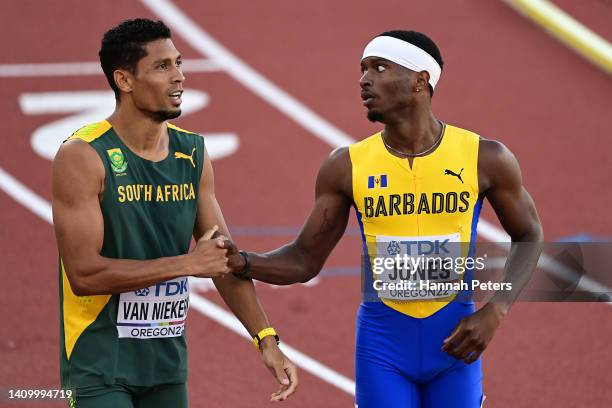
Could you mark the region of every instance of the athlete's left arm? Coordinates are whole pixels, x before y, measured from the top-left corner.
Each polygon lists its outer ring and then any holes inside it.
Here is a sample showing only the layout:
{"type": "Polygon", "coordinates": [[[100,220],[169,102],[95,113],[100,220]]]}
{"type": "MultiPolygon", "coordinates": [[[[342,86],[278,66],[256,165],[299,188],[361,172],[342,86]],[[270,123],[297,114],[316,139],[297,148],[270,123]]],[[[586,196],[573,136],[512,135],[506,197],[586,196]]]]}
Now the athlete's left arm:
{"type": "Polygon", "coordinates": [[[497,328],[530,278],[535,268],[542,249],[543,235],[541,224],[532,198],[523,186],[521,172],[515,156],[501,143],[483,138],[480,142],[478,165],[479,188],[482,195],[489,201],[505,231],[510,235],[512,243],[501,281],[511,285],[511,290],[497,291],[489,302],[475,313],[461,321],[453,332],[445,341],[443,347],[448,353],[468,363],[475,361],[483,352],[492,338],[497,328]]]}
{"type": "MultiPolygon", "coordinates": [[[[213,278],[214,284],[227,305],[242,323],[252,337],[263,329],[270,326],[267,318],[257,298],[253,282],[249,279],[239,279],[229,273],[222,278],[213,278]]],[[[204,165],[200,185],[197,216],[194,233],[195,242],[207,231],[216,226],[221,234],[229,239],[225,241],[229,258],[241,256],[231,242],[231,237],[215,195],[213,170],[210,158],[205,150],[204,165]]],[[[261,352],[264,363],[276,378],[280,385],[278,391],[272,394],[272,401],[283,401],[294,392],[298,383],[297,371],[296,366],[279,350],[274,336],[268,336],[261,340],[261,352]]]]}

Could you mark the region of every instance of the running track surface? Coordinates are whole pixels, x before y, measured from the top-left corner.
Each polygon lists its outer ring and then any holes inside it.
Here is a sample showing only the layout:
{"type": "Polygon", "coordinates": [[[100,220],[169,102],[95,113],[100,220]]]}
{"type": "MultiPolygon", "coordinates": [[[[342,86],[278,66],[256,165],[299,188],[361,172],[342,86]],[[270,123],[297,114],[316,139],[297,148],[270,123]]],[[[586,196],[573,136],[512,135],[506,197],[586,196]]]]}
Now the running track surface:
{"type": "MultiPolygon", "coordinates": [[[[521,162],[525,184],[537,203],[548,241],[583,231],[610,236],[612,221],[607,212],[612,193],[609,187],[612,84],[609,77],[563,47],[499,1],[376,1],[244,2],[233,0],[208,4],[180,0],[175,3],[199,25],[239,58],[354,139],[365,138],[379,127],[366,121],[359,97],[358,64],[363,45],[376,33],[395,28],[412,28],[429,33],[439,44],[447,64],[434,99],[434,111],[443,120],[505,142],[521,162]]],[[[180,126],[200,132],[234,132],[241,144],[236,153],[214,162],[218,197],[230,226],[299,227],[311,207],[316,171],[332,148],[223,72],[189,74],[185,86],[208,93],[210,105],[177,121],[180,126]]],[[[517,304],[496,335],[484,357],[484,385],[490,407],[607,407],[612,399],[609,344],[612,333],[611,308],[603,304],[555,304],[527,303],[517,304]]],[[[0,191],[0,213],[3,292],[0,303],[4,323],[0,326],[0,387],[55,388],[58,384],[58,319],[56,249],[51,226],[0,191]]],[[[0,64],[96,61],[101,33],[122,19],[139,16],[157,17],[140,2],[52,2],[7,0],[0,21],[6,36],[0,64]]],[[[323,277],[312,285],[279,289],[259,284],[258,294],[285,342],[352,379],[355,315],[359,300],[359,279],[355,276],[323,277]]],[[[190,370],[190,396],[193,407],[263,407],[276,386],[249,343],[193,309],[189,316],[190,370]]],[[[22,93],[108,90],[104,77],[99,76],[0,78],[4,133],[0,141],[0,167],[50,202],[50,162],[33,152],[29,137],[38,128],[66,115],[24,115],[17,100],[22,93]]],[[[302,370],[300,390],[284,407],[352,407],[352,396],[302,370]]],[[[593,28],[610,41],[610,9],[586,0],[582,9],[565,0],[558,2],[584,21],[591,19],[593,28]]],[[[267,251],[291,239],[293,234],[268,234],[262,229],[234,236],[242,248],[267,251]]],[[[327,267],[357,267],[360,243],[355,235],[347,235],[329,260],[327,267]]],[[[205,58],[178,34],[173,40],[186,58],[205,58]]],[[[205,298],[222,304],[215,291],[198,289],[205,298]]],[[[482,217],[494,223],[494,214],[488,209],[482,217]]]]}

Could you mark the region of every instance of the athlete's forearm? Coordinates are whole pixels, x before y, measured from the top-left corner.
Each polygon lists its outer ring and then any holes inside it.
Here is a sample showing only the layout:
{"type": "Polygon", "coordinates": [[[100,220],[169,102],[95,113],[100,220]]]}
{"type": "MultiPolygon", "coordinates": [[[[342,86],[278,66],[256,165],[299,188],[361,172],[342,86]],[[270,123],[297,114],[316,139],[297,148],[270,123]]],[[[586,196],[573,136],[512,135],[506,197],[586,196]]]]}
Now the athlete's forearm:
{"type": "Polygon", "coordinates": [[[269,327],[269,322],[257,298],[254,286],[252,280],[243,279],[239,279],[231,275],[220,278],[212,279],[221,296],[227,305],[240,321],[247,330],[252,337],[264,328],[269,327]]]}
{"type": "Polygon", "coordinates": [[[279,285],[288,285],[301,282],[305,282],[315,277],[320,271],[325,260],[318,261],[308,254],[305,250],[300,248],[296,243],[292,243],[272,251],[262,254],[250,253],[250,271],[249,275],[254,279],[268,283],[279,285]]]}
{"type": "Polygon", "coordinates": [[[108,258],[100,256],[96,261],[90,262],[85,266],[74,265],[64,263],[65,272],[68,277],[73,292],[78,296],[112,294],[120,293],[140,289],[161,282],[175,278],[192,274],[192,268],[187,255],[173,256],[151,260],[133,260],[108,258]]]}

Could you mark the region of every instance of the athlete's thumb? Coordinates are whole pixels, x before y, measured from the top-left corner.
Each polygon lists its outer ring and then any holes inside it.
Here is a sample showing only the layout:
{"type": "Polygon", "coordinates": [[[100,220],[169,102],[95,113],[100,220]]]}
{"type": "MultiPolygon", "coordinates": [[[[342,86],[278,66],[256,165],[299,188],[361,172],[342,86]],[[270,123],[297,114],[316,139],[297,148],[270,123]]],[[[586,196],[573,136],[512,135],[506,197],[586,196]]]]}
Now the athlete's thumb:
{"type": "Polygon", "coordinates": [[[454,341],[455,338],[458,334],[462,328],[462,322],[459,322],[459,323],[453,331],[448,337],[443,340],[443,343],[445,346],[451,342],[454,341]]]}
{"type": "Polygon", "coordinates": [[[219,226],[215,225],[205,233],[204,234],[198,241],[209,240],[212,238],[217,231],[219,226]]]}
{"type": "Polygon", "coordinates": [[[284,369],[283,368],[282,364],[279,363],[274,366],[275,375],[280,384],[285,385],[289,385],[290,381],[284,369]]]}

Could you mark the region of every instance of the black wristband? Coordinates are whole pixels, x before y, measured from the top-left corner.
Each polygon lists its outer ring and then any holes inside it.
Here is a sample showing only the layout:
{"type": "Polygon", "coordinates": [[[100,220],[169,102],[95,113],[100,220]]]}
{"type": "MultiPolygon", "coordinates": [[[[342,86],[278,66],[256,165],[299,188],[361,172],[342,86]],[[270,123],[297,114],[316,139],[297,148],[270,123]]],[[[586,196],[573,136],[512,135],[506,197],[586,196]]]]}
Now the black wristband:
{"type": "Polygon", "coordinates": [[[244,266],[242,270],[238,272],[233,272],[233,275],[238,278],[246,278],[250,277],[248,275],[250,271],[250,257],[248,253],[244,251],[239,251],[239,254],[243,257],[245,262],[244,266]]]}

